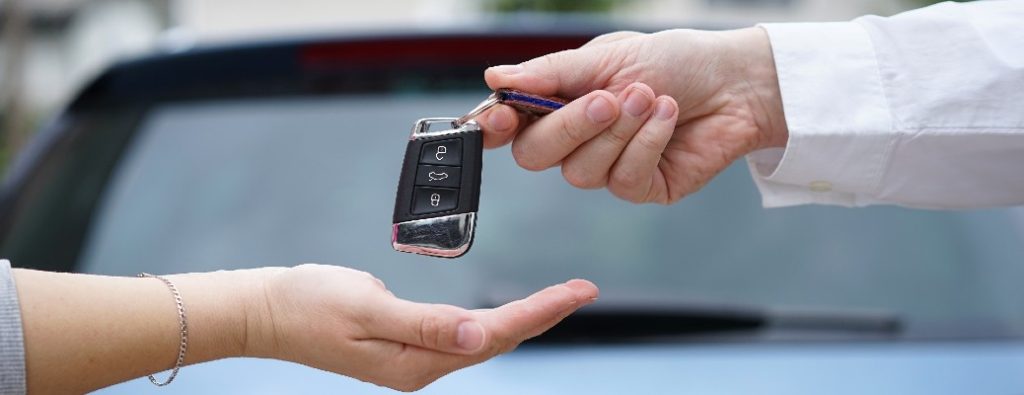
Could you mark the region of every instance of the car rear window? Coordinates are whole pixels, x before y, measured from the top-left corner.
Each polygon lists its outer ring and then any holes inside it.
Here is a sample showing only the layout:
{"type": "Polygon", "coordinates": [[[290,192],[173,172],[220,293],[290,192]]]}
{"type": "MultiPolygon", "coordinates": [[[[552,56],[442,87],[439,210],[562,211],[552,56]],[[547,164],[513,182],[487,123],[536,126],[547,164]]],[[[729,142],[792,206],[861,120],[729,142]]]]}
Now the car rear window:
{"type": "Polygon", "coordinates": [[[806,207],[764,210],[744,163],[734,165],[702,191],[672,206],[634,205],[616,199],[605,191],[576,190],[563,181],[558,168],[535,173],[517,167],[507,147],[485,152],[477,240],[465,258],[446,260],[393,252],[390,246],[391,217],[401,160],[412,122],[424,116],[459,116],[487,94],[475,91],[434,95],[412,94],[347,95],[199,102],[165,105],[148,112],[111,178],[88,233],[79,267],[86,272],[125,275],[141,272],[168,273],[318,262],[344,265],[368,271],[384,280],[397,295],[417,300],[476,307],[493,304],[569,278],[587,278],[601,286],[603,299],[674,300],[810,308],[880,309],[899,313],[906,321],[908,333],[960,333],[967,326],[988,334],[1024,334],[1024,286],[1024,215],[1020,209],[944,212],[885,207],[862,208],[806,207]]]}

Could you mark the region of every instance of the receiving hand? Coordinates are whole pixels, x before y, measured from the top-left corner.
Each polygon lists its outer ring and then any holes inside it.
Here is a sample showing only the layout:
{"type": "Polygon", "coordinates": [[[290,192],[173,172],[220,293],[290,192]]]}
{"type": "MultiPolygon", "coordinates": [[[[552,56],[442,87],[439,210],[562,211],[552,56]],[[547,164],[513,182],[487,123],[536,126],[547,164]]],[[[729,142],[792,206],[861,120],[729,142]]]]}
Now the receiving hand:
{"type": "Polygon", "coordinates": [[[455,370],[482,362],[495,356],[512,350],[523,341],[536,336],[555,325],[572,312],[596,299],[599,290],[591,283],[583,280],[574,280],[545,289],[527,298],[493,309],[471,311],[448,305],[422,304],[399,299],[386,289],[383,283],[368,273],[342,267],[308,264],[274,272],[265,282],[266,303],[254,313],[261,324],[247,339],[247,354],[296,362],[404,391],[416,390],[455,370]]]}
{"type": "Polygon", "coordinates": [[[673,30],[650,34],[619,32],[600,36],[578,49],[554,53],[516,65],[489,67],[484,76],[491,89],[512,88],[532,93],[576,99],[563,108],[541,118],[518,114],[508,106],[499,106],[477,117],[484,130],[485,146],[492,148],[512,142],[512,153],[519,166],[536,171],[560,165],[565,180],[579,188],[608,188],[614,195],[632,202],[672,203],[696,191],[735,160],[758,148],[786,146],[787,136],[772,55],[766,34],[759,28],[720,32],[673,30]]]}

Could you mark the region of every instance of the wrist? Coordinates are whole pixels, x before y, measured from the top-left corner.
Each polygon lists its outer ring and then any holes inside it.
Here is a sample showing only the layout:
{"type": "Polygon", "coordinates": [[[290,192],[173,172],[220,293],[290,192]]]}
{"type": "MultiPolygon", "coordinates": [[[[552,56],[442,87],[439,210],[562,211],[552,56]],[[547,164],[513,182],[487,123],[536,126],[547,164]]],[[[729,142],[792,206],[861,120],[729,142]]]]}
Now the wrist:
{"type": "Polygon", "coordinates": [[[261,284],[269,271],[263,269],[241,270],[183,274],[166,277],[178,287],[184,301],[189,331],[186,364],[198,363],[211,360],[249,355],[253,349],[260,349],[262,327],[260,319],[262,315],[260,306],[266,303],[261,284]]]}
{"type": "Polygon", "coordinates": [[[744,92],[746,106],[751,114],[751,118],[758,131],[753,150],[776,147],[784,148],[788,140],[788,131],[785,118],[776,68],[770,41],[766,31],[758,26],[725,32],[731,41],[729,58],[733,59],[733,80],[740,85],[735,91],[744,92]]]}
{"type": "Polygon", "coordinates": [[[279,335],[274,319],[272,294],[269,290],[270,284],[276,276],[291,269],[284,267],[264,267],[264,268],[245,270],[248,278],[244,293],[245,297],[243,301],[245,315],[243,348],[240,356],[282,359],[279,335]]]}

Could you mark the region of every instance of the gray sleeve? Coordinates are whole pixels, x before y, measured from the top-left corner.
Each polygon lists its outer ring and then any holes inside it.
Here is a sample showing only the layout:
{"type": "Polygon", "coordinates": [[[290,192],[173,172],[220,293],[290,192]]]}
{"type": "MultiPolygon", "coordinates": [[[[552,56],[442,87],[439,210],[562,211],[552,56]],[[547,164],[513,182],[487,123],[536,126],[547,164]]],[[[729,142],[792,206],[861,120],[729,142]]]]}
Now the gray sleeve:
{"type": "Polygon", "coordinates": [[[9,260],[3,259],[0,263],[0,395],[15,394],[26,394],[26,377],[23,333],[18,295],[15,286],[9,260]]]}

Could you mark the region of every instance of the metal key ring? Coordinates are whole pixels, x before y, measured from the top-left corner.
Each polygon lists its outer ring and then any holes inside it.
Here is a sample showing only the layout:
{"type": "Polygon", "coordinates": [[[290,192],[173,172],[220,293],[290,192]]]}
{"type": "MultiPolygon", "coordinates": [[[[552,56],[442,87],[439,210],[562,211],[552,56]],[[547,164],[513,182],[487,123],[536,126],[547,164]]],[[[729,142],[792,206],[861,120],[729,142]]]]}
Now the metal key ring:
{"type": "Polygon", "coordinates": [[[465,115],[452,122],[453,126],[456,128],[460,127],[485,111],[500,103],[496,92],[490,95],[483,101],[465,115]]]}

